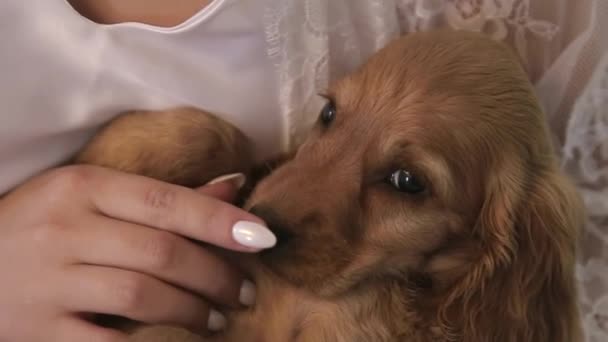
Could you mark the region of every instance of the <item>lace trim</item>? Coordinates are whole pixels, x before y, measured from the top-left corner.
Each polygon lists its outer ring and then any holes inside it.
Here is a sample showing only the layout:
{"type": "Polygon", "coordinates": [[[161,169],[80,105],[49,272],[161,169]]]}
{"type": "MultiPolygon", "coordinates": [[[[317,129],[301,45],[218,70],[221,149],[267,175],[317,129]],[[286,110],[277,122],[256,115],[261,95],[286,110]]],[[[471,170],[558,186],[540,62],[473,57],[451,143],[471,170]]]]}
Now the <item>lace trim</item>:
{"type": "Polygon", "coordinates": [[[398,5],[404,19],[404,32],[414,32],[440,26],[444,26],[459,30],[465,30],[484,33],[497,40],[509,42],[517,51],[526,65],[529,60],[529,54],[528,47],[531,40],[536,39],[546,42],[552,41],[560,27],[548,21],[533,18],[530,13],[530,0],[402,0],[398,5]]]}
{"type": "Polygon", "coordinates": [[[577,266],[577,275],[583,323],[587,334],[587,341],[608,341],[608,274],[607,270],[608,252],[608,56],[606,56],[594,72],[595,77],[577,102],[570,118],[566,133],[566,142],[563,149],[563,166],[574,178],[584,199],[589,216],[581,241],[580,255],[577,266]]]}

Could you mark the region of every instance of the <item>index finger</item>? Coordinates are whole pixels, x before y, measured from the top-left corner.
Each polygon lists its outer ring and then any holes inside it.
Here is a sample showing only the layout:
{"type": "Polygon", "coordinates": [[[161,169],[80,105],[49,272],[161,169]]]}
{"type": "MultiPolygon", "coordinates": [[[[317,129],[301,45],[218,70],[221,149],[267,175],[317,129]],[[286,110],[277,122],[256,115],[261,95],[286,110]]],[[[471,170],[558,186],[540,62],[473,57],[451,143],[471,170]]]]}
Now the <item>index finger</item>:
{"type": "Polygon", "coordinates": [[[91,178],[92,188],[90,199],[94,206],[105,215],[117,219],[173,232],[183,236],[232,250],[250,252],[272,247],[276,244],[276,238],[260,218],[230,204],[187,188],[136,175],[123,173],[98,167],[97,176],[91,178]]]}

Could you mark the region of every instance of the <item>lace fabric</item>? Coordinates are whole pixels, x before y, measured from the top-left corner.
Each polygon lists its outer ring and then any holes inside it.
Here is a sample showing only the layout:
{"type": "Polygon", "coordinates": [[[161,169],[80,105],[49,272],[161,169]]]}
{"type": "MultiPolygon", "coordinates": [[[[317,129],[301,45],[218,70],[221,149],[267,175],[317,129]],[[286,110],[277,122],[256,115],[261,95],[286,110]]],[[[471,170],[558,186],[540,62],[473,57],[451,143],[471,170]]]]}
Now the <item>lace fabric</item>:
{"type": "Polygon", "coordinates": [[[515,48],[535,85],[541,103],[546,112],[555,142],[556,152],[561,158],[563,167],[577,184],[588,210],[588,219],[580,241],[580,254],[577,264],[581,313],[587,342],[608,342],[608,34],[608,1],[602,0],[309,0],[285,0],[267,5],[265,20],[268,53],[274,62],[281,86],[280,105],[290,123],[289,133],[292,148],[298,144],[314,121],[323,101],[317,94],[325,89],[330,81],[351,71],[390,40],[402,34],[442,27],[483,32],[495,39],[507,42],[515,48]]]}
{"type": "Polygon", "coordinates": [[[568,123],[563,151],[563,166],[577,181],[585,202],[589,217],[581,239],[579,260],[577,266],[577,276],[580,282],[581,307],[588,340],[593,342],[608,341],[608,56],[604,56],[602,61],[593,73],[594,77],[576,102],[568,123]]]}

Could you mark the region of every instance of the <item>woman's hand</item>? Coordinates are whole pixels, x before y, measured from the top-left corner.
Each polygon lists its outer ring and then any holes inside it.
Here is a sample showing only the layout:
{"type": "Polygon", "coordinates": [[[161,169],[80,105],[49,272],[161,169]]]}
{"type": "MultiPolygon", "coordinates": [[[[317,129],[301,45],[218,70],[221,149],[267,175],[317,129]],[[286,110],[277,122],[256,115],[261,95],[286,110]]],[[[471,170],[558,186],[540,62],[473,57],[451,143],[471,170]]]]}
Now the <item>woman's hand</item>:
{"type": "Polygon", "coordinates": [[[226,324],[223,316],[213,306],[251,305],[256,295],[253,285],[223,260],[187,238],[236,251],[253,252],[273,246],[276,240],[260,219],[225,202],[233,197],[236,189],[229,181],[216,183],[196,191],[143,177],[91,166],[70,166],[50,171],[26,183],[0,201],[0,341],[120,341],[125,338],[120,332],[96,326],[82,318],[88,313],[112,314],[147,323],[163,323],[174,324],[197,330],[220,330],[226,324]]]}

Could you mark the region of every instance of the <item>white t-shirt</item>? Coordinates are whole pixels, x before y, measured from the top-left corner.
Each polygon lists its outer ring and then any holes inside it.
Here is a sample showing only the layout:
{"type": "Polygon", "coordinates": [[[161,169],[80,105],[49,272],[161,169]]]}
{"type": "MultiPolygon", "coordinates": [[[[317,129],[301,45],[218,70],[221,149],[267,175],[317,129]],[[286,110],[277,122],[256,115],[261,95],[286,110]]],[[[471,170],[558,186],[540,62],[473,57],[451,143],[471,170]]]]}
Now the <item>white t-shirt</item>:
{"type": "Polygon", "coordinates": [[[98,127],[119,113],[134,109],[160,109],[182,105],[199,107],[217,114],[235,125],[255,141],[258,155],[264,157],[280,152],[286,145],[284,131],[287,124],[279,112],[276,74],[267,55],[263,23],[263,8],[250,1],[217,0],[182,24],[172,28],[163,28],[137,23],[101,25],[84,18],[65,0],[3,0],[0,4],[0,17],[2,21],[0,63],[0,104],[3,111],[0,115],[0,194],[35,173],[60,163],[80,149],[98,127]]]}
{"type": "Polygon", "coordinates": [[[608,262],[605,257],[608,252],[608,184],[608,50],[608,0],[217,0],[182,24],[168,29],[133,23],[100,25],[83,18],[64,0],[0,0],[0,195],[34,174],[58,164],[79,150],[96,129],[119,113],[130,109],[161,109],[178,105],[191,105],[212,111],[233,123],[254,140],[258,158],[269,156],[299,144],[324,102],[316,94],[324,90],[330,80],[340,77],[359,65],[370,55],[398,35],[438,27],[481,31],[512,45],[526,63],[549,121],[564,167],[579,185],[589,212],[584,248],[578,261],[582,313],[590,342],[608,339],[608,331],[596,317],[608,317],[608,262]]]}

